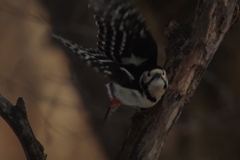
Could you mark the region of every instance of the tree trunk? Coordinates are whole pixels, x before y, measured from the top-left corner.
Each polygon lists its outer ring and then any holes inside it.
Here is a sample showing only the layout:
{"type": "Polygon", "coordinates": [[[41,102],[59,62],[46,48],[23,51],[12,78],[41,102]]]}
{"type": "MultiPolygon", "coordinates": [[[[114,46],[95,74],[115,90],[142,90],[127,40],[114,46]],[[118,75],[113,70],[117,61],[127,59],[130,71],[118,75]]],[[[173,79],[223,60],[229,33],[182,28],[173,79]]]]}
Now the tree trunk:
{"type": "Polygon", "coordinates": [[[166,50],[167,59],[164,67],[167,71],[169,83],[169,88],[160,102],[155,106],[147,111],[143,114],[138,114],[133,117],[131,125],[118,157],[119,160],[158,160],[162,147],[167,136],[173,125],[177,120],[182,110],[183,106],[187,104],[190,100],[199,83],[205,72],[207,67],[220,44],[227,32],[237,20],[239,12],[239,0],[200,0],[194,14],[187,22],[179,24],[173,21],[169,23],[164,33],[169,40],[169,45],[166,50]]]}

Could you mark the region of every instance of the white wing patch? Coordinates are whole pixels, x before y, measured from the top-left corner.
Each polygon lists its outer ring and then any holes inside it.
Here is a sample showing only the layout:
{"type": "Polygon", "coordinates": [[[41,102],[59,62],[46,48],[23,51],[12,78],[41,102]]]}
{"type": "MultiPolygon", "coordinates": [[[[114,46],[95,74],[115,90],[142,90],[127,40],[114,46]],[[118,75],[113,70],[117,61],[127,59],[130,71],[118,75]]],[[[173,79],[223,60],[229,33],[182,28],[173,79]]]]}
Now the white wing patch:
{"type": "Polygon", "coordinates": [[[133,54],[131,54],[131,57],[127,57],[121,58],[122,62],[123,65],[127,65],[132,64],[138,66],[140,65],[148,59],[146,58],[144,58],[138,57],[133,54]]]}

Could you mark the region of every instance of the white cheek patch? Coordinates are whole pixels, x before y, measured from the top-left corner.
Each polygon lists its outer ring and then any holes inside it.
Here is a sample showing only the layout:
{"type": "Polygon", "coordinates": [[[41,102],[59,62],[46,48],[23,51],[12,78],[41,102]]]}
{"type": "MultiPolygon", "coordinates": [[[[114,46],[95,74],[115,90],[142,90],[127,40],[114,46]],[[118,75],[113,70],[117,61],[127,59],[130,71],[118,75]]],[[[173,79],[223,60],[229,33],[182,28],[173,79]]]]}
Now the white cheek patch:
{"type": "Polygon", "coordinates": [[[136,57],[134,54],[131,54],[131,57],[125,57],[120,60],[122,60],[122,64],[125,65],[134,64],[132,65],[140,66],[143,62],[147,61],[147,58],[136,57]]]}
{"type": "Polygon", "coordinates": [[[142,75],[140,79],[140,83],[141,83],[141,79],[144,83],[146,83],[151,79],[148,77],[148,73],[150,72],[146,71],[142,74],[142,75]]]}

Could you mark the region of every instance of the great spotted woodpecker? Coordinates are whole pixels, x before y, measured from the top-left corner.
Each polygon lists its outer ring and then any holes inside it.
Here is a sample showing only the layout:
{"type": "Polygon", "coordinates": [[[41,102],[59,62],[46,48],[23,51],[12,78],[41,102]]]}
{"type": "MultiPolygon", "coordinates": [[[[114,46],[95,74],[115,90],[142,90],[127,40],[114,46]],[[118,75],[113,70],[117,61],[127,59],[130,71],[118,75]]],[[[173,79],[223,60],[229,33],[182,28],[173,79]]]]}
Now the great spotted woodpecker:
{"type": "Polygon", "coordinates": [[[98,29],[98,49],[85,48],[72,43],[68,40],[53,34],[53,36],[61,41],[64,45],[68,47],[80,57],[88,66],[92,66],[95,71],[100,72],[108,76],[113,82],[106,84],[108,91],[112,103],[105,118],[108,118],[110,114],[114,110],[121,104],[122,104],[134,107],[147,108],[151,107],[157,103],[165,92],[168,86],[168,82],[165,70],[161,67],[157,65],[157,45],[145,26],[145,20],[141,14],[137,13],[137,9],[133,7],[129,1],[125,0],[90,0],[90,6],[93,10],[95,15],[94,16],[98,29]]]}

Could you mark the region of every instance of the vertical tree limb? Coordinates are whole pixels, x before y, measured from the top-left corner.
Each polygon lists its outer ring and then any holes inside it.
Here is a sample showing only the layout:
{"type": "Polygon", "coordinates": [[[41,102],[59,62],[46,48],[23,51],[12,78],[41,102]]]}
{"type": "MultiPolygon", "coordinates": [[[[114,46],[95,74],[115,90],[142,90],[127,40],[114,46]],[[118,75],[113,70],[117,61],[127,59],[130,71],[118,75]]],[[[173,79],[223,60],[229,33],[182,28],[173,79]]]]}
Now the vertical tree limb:
{"type": "Polygon", "coordinates": [[[187,104],[190,100],[199,83],[205,72],[207,67],[227,32],[237,20],[239,12],[239,0],[200,0],[194,14],[187,22],[179,24],[173,21],[169,23],[164,33],[169,40],[169,45],[166,50],[167,60],[166,58],[165,68],[168,74],[169,84],[170,84],[168,89],[161,101],[155,106],[147,111],[145,116],[139,114],[132,119],[132,123],[118,157],[119,160],[158,160],[162,147],[167,136],[173,125],[177,120],[180,115],[183,106],[187,104]]]}
{"type": "Polygon", "coordinates": [[[25,153],[27,160],[46,160],[47,155],[44,154],[44,149],[42,145],[40,143],[35,137],[33,133],[30,125],[27,118],[26,110],[24,102],[22,98],[18,98],[16,106],[12,105],[9,101],[0,95],[0,116],[7,122],[14,132],[20,141],[25,153]]]}

